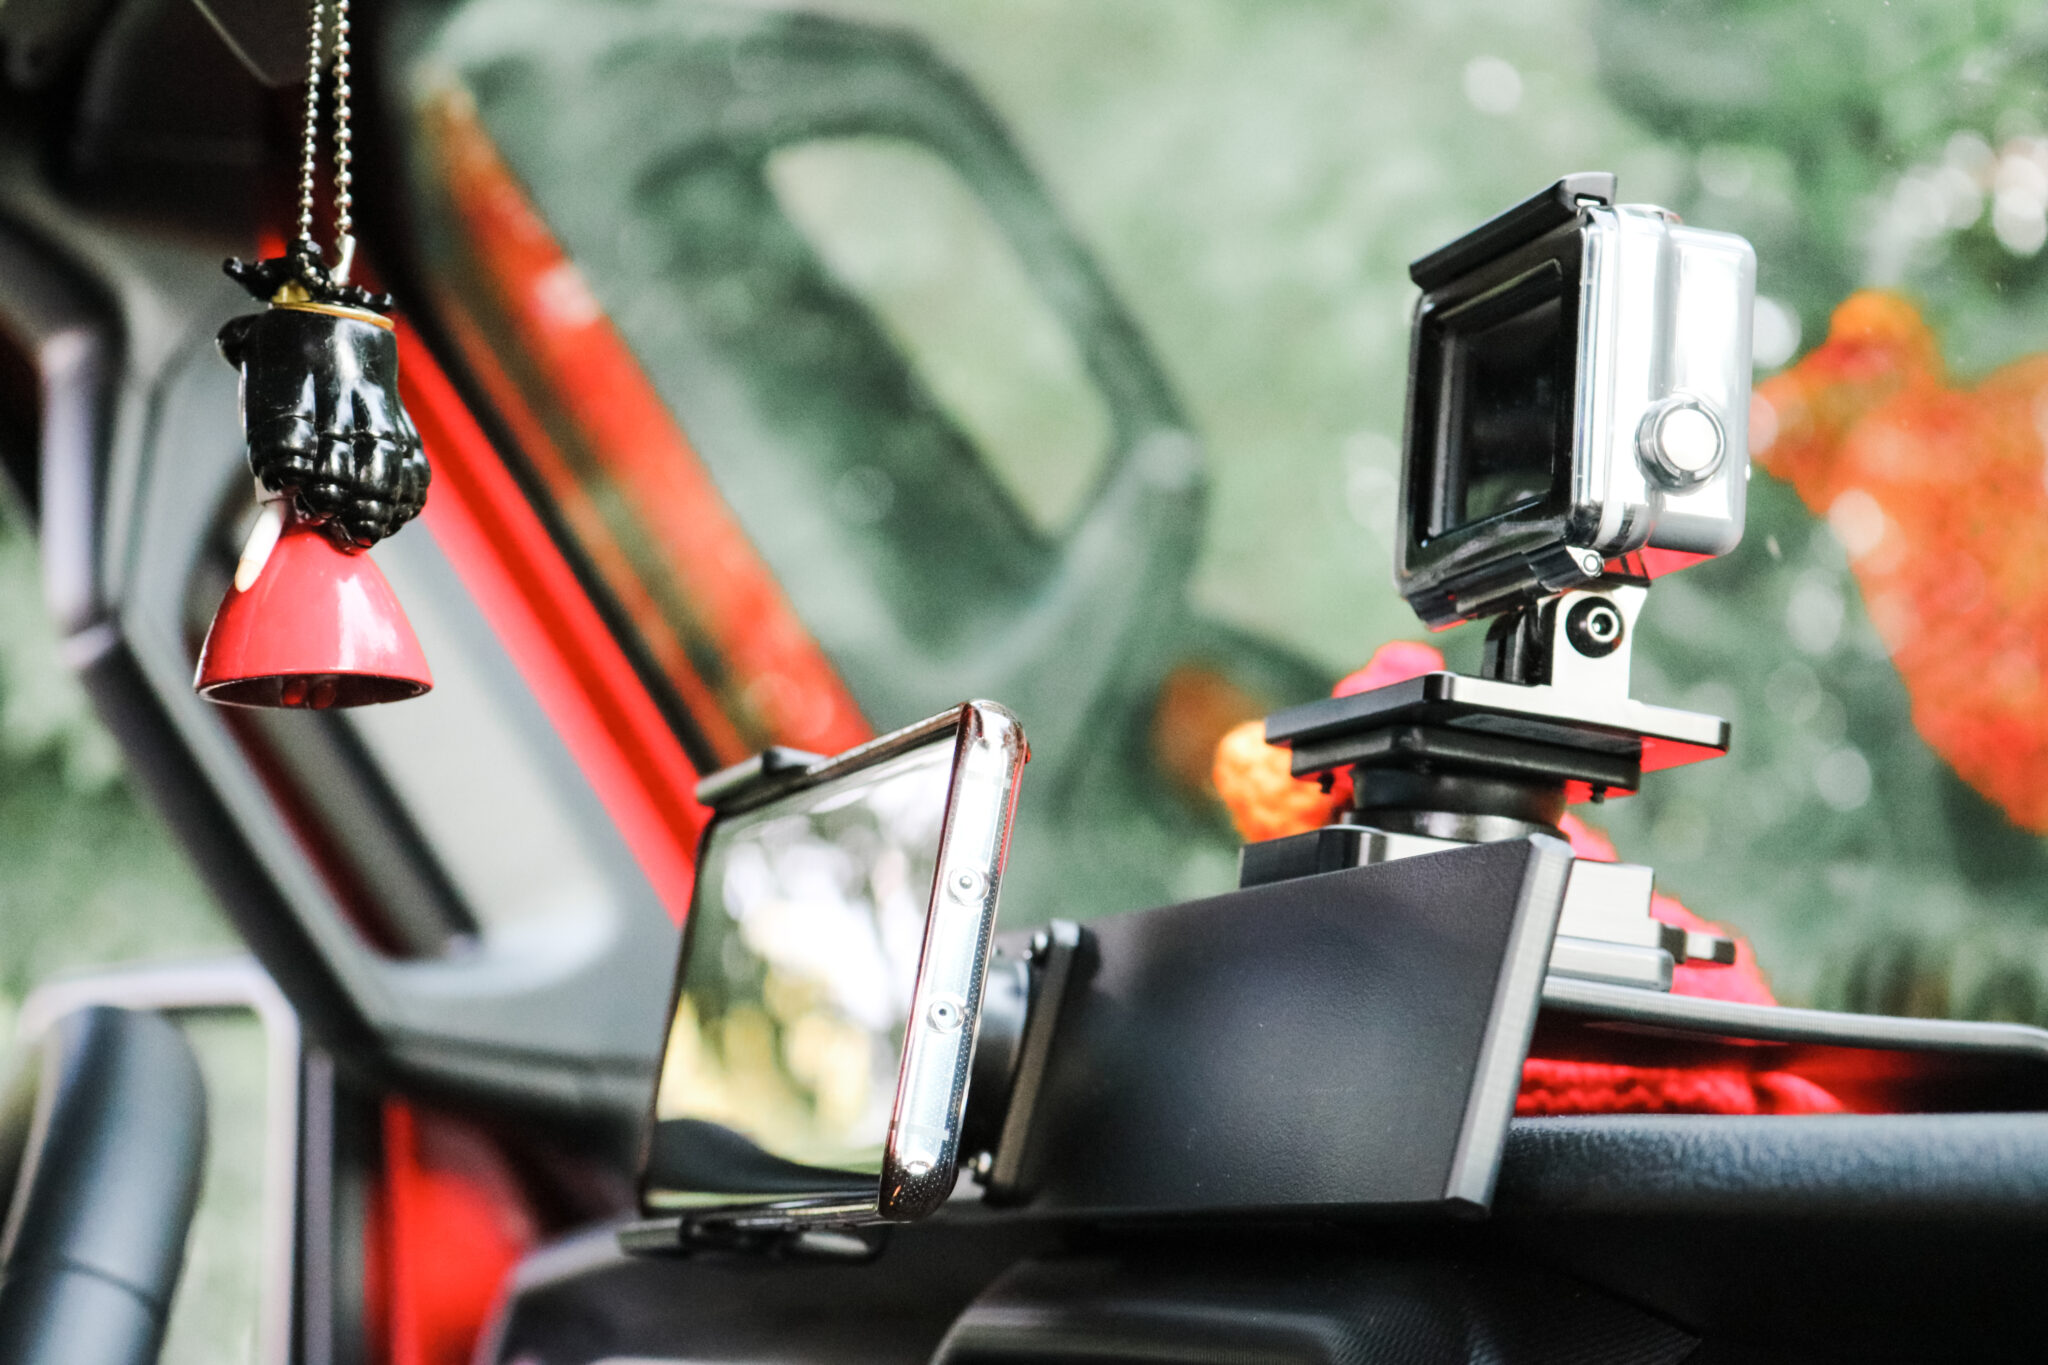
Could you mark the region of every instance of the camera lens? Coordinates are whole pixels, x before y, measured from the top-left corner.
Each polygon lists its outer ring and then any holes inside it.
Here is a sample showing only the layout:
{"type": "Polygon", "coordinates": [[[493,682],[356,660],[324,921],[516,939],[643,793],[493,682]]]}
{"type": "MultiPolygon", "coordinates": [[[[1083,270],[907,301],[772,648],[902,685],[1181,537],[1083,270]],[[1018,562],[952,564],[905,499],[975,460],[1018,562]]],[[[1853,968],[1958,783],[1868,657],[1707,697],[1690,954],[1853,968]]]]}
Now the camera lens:
{"type": "Polygon", "coordinates": [[[1560,422],[1568,423],[1572,362],[1560,269],[1551,262],[1499,290],[1429,318],[1420,402],[1435,418],[1438,489],[1425,521],[1427,535],[1436,536],[1514,511],[1541,506],[1557,487],[1559,462],[1568,450],[1569,438],[1560,434],[1560,422]]]}

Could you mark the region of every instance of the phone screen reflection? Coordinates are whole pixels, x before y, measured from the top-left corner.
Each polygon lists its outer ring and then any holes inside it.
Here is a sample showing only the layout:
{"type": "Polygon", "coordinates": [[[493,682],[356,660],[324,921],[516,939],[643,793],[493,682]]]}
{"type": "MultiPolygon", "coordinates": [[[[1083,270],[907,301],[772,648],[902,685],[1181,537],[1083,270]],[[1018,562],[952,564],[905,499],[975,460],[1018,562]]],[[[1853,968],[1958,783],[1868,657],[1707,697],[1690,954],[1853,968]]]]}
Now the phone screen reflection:
{"type": "Polygon", "coordinates": [[[687,933],[684,966],[658,1085],[644,1196],[647,1207],[673,1209],[844,1194],[872,1198],[877,1189],[934,884],[955,744],[951,736],[895,759],[721,822],[704,851],[687,933]]]}

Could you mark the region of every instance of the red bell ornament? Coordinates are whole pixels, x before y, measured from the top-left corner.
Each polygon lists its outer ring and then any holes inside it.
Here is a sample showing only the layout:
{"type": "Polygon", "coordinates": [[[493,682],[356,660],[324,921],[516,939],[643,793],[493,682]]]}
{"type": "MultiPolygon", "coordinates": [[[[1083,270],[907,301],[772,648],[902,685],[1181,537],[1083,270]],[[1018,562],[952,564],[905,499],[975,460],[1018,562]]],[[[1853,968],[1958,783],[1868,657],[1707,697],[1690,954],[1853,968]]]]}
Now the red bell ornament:
{"type": "Polygon", "coordinates": [[[255,291],[270,291],[269,309],[229,321],[219,337],[221,351],[241,372],[241,406],[251,472],[275,501],[267,504],[203,648],[194,686],[211,701],[248,706],[325,709],[399,700],[419,695],[433,685],[424,656],[390,586],[365,552],[422,510],[430,476],[423,449],[398,396],[396,339],[390,322],[370,305],[386,302],[329,280],[319,268],[316,246],[301,241],[287,257],[250,266],[230,261],[229,272],[255,291]]]}
{"type": "Polygon", "coordinates": [[[404,410],[398,390],[398,353],[388,298],[347,282],[354,245],[351,230],[347,0],[335,0],[336,194],[338,265],[330,273],[312,236],[314,166],[327,0],[313,0],[298,235],[283,256],[253,263],[228,260],[227,273],[268,307],[228,321],[217,336],[221,354],[241,372],[241,414],[252,475],[270,496],[202,649],[194,688],[211,701],[244,706],[325,709],[400,700],[429,691],[433,683],[419,644],[387,581],[365,552],[422,511],[431,474],[417,433],[404,410]]]}
{"type": "Polygon", "coordinates": [[[403,700],[429,691],[433,680],[419,642],[386,579],[368,554],[339,550],[319,528],[298,518],[281,503],[267,504],[202,648],[195,685],[201,695],[216,702],[243,706],[325,709],[403,700]]]}

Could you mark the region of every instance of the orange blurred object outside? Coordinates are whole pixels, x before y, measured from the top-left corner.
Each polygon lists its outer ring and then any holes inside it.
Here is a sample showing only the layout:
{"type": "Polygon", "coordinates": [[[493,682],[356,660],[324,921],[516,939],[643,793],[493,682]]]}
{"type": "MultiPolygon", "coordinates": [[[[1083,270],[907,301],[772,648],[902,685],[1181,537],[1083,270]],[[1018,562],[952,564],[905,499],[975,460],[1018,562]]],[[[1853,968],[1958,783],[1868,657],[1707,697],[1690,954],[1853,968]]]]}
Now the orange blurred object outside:
{"type": "Polygon", "coordinates": [[[1870,618],[1910,693],[1915,728],[1962,778],[2025,829],[2048,833],[2048,466],[2048,356],[2028,356],[1967,389],[1950,386],[1934,335],[1911,303],[1893,294],[1864,291],[1836,309],[1827,340],[1790,369],[1759,386],[1752,425],[1753,454],[1764,469],[1786,480],[1843,545],[1870,618]]]}

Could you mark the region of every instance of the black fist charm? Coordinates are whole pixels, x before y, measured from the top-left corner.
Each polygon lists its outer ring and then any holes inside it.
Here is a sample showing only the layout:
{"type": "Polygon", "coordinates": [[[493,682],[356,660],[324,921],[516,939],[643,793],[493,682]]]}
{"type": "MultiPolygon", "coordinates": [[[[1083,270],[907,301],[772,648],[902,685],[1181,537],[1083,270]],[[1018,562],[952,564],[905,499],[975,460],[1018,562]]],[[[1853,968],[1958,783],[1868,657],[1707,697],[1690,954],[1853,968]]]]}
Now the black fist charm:
{"type": "Polygon", "coordinates": [[[295,240],[282,256],[254,262],[228,260],[224,269],[244,288],[270,305],[264,312],[231,319],[217,335],[221,354],[242,373],[241,408],[251,470],[268,492],[289,494],[299,518],[317,525],[342,550],[366,550],[418,514],[424,504],[431,474],[417,433],[404,409],[397,389],[398,359],[395,331],[386,315],[391,299],[335,279],[323,266],[317,243],[295,240]]]}
{"type": "Polygon", "coordinates": [[[223,356],[242,371],[241,408],[251,470],[267,491],[290,494],[301,517],[319,525],[341,549],[365,549],[391,534],[423,509],[430,474],[419,437],[402,406],[397,389],[398,359],[395,332],[377,315],[320,306],[285,303],[227,322],[217,338],[223,356]]]}

